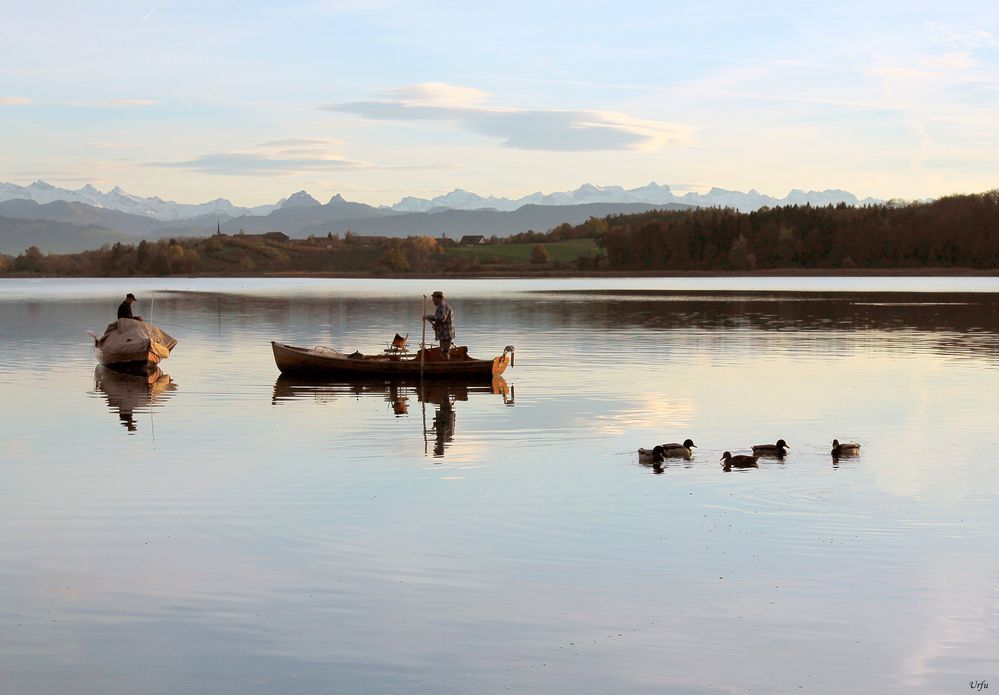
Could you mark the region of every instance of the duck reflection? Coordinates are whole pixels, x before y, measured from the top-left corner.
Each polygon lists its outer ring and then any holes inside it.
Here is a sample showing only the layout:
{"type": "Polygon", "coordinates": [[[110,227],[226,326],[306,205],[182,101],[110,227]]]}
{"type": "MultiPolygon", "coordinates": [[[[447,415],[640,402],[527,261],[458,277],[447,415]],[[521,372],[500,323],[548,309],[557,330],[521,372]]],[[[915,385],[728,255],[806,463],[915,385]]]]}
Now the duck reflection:
{"type": "Polygon", "coordinates": [[[95,386],[96,390],[102,393],[110,410],[117,411],[120,422],[130,434],[138,431],[134,413],[150,409],[157,400],[167,397],[178,388],[169,375],[157,368],[147,374],[138,374],[121,372],[98,364],[94,372],[95,386]]]}
{"type": "Polygon", "coordinates": [[[433,441],[433,457],[442,457],[455,436],[456,424],[455,402],[468,401],[472,394],[498,394],[506,406],[515,405],[515,390],[502,376],[494,377],[491,382],[471,383],[464,381],[433,380],[422,383],[402,380],[340,380],[318,381],[314,379],[281,375],[275,381],[272,404],[277,405],[285,401],[311,399],[319,403],[331,401],[344,396],[381,396],[395,418],[408,417],[414,401],[422,406],[424,440],[428,450],[431,437],[433,441]],[[435,406],[431,422],[427,427],[426,405],[435,406]]]}

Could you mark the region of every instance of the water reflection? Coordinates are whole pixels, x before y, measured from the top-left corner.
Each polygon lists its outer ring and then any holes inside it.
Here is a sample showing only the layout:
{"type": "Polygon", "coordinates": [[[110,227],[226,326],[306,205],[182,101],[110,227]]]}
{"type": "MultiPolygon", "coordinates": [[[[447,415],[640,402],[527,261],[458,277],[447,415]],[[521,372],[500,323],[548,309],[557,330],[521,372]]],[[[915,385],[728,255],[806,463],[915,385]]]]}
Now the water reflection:
{"type": "Polygon", "coordinates": [[[117,412],[120,422],[130,434],[136,432],[138,428],[134,413],[149,411],[157,400],[167,398],[177,389],[177,385],[170,376],[158,368],[147,374],[139,374],[120,372],[99,364],[94,370],[95,389],[104,395],[109,410],[117,412]]]}
{"type": "Polygon", "coordinates": [[[431,441],[434,458],[442,458],[455,437],[456,425],[455,402],[469,400],[471,394],[494,394],[500,396],[504,405],[511,406],[515,405],[515,388],[501,376],[493,377],[490,382],[480,383],[441,380],[425,381],[390,380],[338,379],[318,381],[314,379],[282,375],[275,380],[272,398],[273,405],[296,400],[311,400],[317,403],[332,402],[344,397],[382,397],[393,417],[401,418],[410,417],[413,400],[422,406],[419,412],[423,420],[423,433],[425,453],[429,453],[431,441]],[[427,404],[435,407],[428,425],[427,404]]]}

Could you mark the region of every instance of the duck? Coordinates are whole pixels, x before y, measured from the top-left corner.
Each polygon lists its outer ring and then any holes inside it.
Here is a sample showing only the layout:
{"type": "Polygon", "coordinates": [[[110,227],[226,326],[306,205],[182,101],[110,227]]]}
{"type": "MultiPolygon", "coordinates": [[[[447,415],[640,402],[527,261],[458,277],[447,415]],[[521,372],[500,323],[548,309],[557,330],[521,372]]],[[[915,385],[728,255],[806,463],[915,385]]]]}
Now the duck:
{"type": "Polygon", "coordinates": [[[848,442],[840,443],[837,439],[833,439],[831,454],[834,457],[855,455],[859,454],[859,452],[861,445],[855,442],[848,442]]]}
{"type": "Polygon", "coordinates": [[[733,456],[730,452],[725,451],[721,459],[726,463],[724,464],[726,471],[732,467],[741,468],[757,467],[757,461],[759,457],[756,455],[737,455],[733,456]]]}
{"type": "Polygon", "coordinates": [[[686,439],[682,444],[678,443],[668,443],[662,445],[664,455],[668,457],[677,457],[690,458],[692,453],[691,449],[697,447],[691,439],[686,439]]]}
{"type": "Polygon", "coordinates": [[[664,461],[664,449],[662,445],[657,445],[651,449],[641,448],[638,449],[638,458],[640,463],[658,463],[664,461]]]}
{"type": "Polygon", "coordinates": [[[752,446],[753,453],[758,456],[765,456],[783,458],[787,453],[789,446],[784,439],[780,439],[774,444],[762,444],[752,446]]]}

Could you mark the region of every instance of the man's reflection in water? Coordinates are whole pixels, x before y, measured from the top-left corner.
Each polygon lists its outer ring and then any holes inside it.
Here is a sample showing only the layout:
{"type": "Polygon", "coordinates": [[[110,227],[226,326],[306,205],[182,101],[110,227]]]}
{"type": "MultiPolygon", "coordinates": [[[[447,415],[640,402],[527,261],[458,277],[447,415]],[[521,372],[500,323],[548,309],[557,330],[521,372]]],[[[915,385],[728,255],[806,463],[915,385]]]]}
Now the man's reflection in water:
{"type": "Polygon", "coordinates": [[[439,408],[435,412],[433,428],[436,437],[434,449],[434,457],[444,457],[446,444],[450,443],[453,439],[454,435],[456,420],[456,414],[449,394],[445,394],[439,408]]]}
{"type": "Polygon", "coordinates": [[[123,408],[119,408],[119,418],[129,433],[134,433],[138,429],[132,412],[129,408],[126,412],[123,408]]]}

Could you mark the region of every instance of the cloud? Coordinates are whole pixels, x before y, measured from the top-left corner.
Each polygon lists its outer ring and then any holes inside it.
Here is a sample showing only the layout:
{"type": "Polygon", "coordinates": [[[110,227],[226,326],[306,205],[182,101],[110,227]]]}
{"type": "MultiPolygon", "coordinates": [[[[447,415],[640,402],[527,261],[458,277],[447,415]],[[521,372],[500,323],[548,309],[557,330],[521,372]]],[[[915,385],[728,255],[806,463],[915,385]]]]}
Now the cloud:
{"type": "Polygon", "coordinates": [[[271,141],[259,144],[257,148],[272,150],[270,154],[288,158],[302,159],[312,157],[319,159],[340,159],[331,155],[334,149],[342,145],[341,141],[329,139],[313,138],[296,138],[271,141]]]}
{"type": "Polygon", "coordinates": [[[530,110],[479,105],[489,95],[477,89],[439,83],[423,83],[386,92],[380,100],[325,105],[321,109],[352,114],[374,120],[399,121],[439,121],[455,123],[469,131],[501,140],[504,146],[518,149],[560,151],[628,150],[649,150],[673,143],[685,143],[692,139],[694,128],[683,124],[641,119],[617,112],[582,110],[530,110]]]}
{"type": "Polygon", "coordinates": [[[69,102],[68,106],[79,108],[119,108],[146,107],[158,105],[160,102],[156,100],[144,99],[111,99],[109,100],[83,101],[69,102]]]}
{"type": "Polygon", "coordinates": [[[330,139],[318,138],[294,138],[287,139],[267,141],[256,146],[260,148],[309,147],[327,147],[335,145],[341,145],[342,141],[330,139]]]}
{"type": "Polygon", "coordinates": [[[923,26],[935,42],[943,44],[955,45],[972,48],[994,49],[999,48],[999,41],[994,34],[983,30],[973,30],[961,29],[939,22],[926,22],[923,26]]]}
{"type": "Polygon", "coordinates": [[[5,105],[20,106],[33,104],[33,100],[29,98],[16,96],[0,96],[0,106],[5,105]]]}
{"type": "Polygon", "coordinates": [[[388,90],[381,94],[393,101],[414,105],[420,105],[446,107],[459,107],[466,106],[483,101],[490,96],[487,92],[473,88],[434,82],[429,82],[388,90]]]}
{"type": "Polygon", "coordinates": [[[105,103],[109,106],[132,107],[143,107],[156,105],[160,103],[159,101],[147,99],[114,99],[105,103]]]}
{"type": "Polygon", "coordinates": [[[278,174],[300,174],[309,172],[364,168],[368,167],[368,163],[342,158],[334,148],[338,141],[321,139],[289,139],[271,141],[259,144],[251,151],[239,151],[204,154],[193,159],[174,162],[153,162],[145,166],[171,168],[217,175],[268,176],[278,174]]]}

